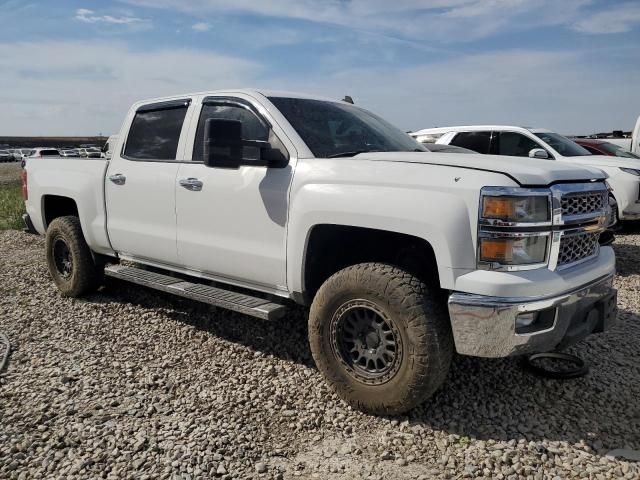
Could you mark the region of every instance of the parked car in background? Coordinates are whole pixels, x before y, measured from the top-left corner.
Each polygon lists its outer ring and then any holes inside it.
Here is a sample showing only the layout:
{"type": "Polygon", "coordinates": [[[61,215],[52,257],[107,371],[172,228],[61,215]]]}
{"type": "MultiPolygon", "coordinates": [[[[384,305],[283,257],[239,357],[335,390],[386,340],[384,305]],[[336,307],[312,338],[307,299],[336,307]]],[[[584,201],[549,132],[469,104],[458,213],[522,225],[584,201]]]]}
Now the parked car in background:
{"type": "Polygon", "coordinates": [[[426,143],[428,144],[423,144],[426,149],[431,152],[450,153],[474,154],[478,152],[476,152],[467,148],[460,147],[452,145],[448,145],[433,143],[426,143]]]}
{"type": "Polygon", "coordinates": [[[640,166],[636,159],[598,155],[593,155],[586,149],[566,137],[545,129],[497,125],[475,125],[473,126],[457,126],[426,129],[411,133],[415,137],[428,134],[442,134],[435,143],[459,146],[471,149],[479,153],[561,161],[590,166],[601,169],[607,174],[612,196],[610,203],[617,206],[613,222],[628,220],[640,220],[640,166]]]}
{"type": "Polygon", "coordinates": [[[111,158],[119,137],[118,135],[112,135],[108,137],[107,141],[103,147],[102,149],[103,157],[108,159],[111,158]]]}
{"type": "Polygon", "coordinates": [[[7,150],[0,150],[0,162],[9,162],[13,161],[14,157],[13,158],[13,153],[7,150]]]}
{"type": "Polygon", "coordinates": [[[639,116],[633,129],[627,138],[615,134],[620,132],[615,132],[605,137],[598,135],[594,138],[602,139],[615,144],[630,152],[640,156],[640,116],[639,116]]]}
{"type": "Polygon", "coordinates": [[[100,149],[96,147],[91,147],[87,148],[78,148],[77,150],[79,154],[81,157],[90,158],[100,158],[102,157],[100,149]]]}
{"type": "Polygon", "coordinates": [[[640,155],[635,154],[629,151],[617,144],[611,142],[606,139],[576,138],[572,138],[573,141],[587,150],[594,155],[616,156],[618,157],[640,159],[640,155]]]}
{"type": "Polygon", "coordinates": [[[63,157],[80,157],[80,154],[75,150],[71,150],[68,149],[64,150],[60,150],[60,156],[63,157]]]}
{"type": "Polygon", "coordinates": [[[42,148],[38,148],[32,149],[29,153],[26,158],[34,158],[49,157],[60,156],[59,150],[51,148],[42,148]]]}
{"type": "Polygon", "coordinates": [[[608,213],[606,175],[600,170],[566,162],[518,161],[506,157],[427,152],[422,145],[374,114],[345,102],[280,92],[237,90],[182,95],[138,102],[129,110],[110,161],[78,161],[62,158],[28,163],[23,176],[27,226],[46,236],[45,251],[51,277],[63,295],[77,297],[99,288],[104,275],[277,322],[294,302],[310,308],[308,338],[317,367],[337,393],[357,409],[385,415],[403,413],[430,397],[446,379],[454,351],[466,355],[498,357],[556,350],[613,326],[616,318],[615,259],[613,248],[599,244],[608,213]],[[152,271],[118,262],[122,259],[156,268],[152,271]]]}
{"type": "Polygon", "coordinates": [[[19,149],[14,149],[14,159],[17,161],[21,161],[27,156],[31,153],[32,149],[28,148],[17,148],[19,149]]]}

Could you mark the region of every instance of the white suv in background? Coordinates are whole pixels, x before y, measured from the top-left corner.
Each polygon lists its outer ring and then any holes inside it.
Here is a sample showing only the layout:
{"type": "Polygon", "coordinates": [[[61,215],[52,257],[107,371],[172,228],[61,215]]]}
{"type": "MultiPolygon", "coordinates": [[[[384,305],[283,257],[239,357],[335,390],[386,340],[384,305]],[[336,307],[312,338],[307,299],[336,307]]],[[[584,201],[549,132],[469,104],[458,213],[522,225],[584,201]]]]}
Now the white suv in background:
{"type": "Polygon", "coordinates": [[[420,142],[453,145],[473,150],[479,153],[540,159],[558,160],[596,167],[606,172],[615,201],[615,213],[618,220],[640,220],[640,161],[634,159],[599,155],[594,155],[566,137],[545,129],[495,125],[480,125],[476,126],[458,126],[424,129],[409,134],[420,142]]]}

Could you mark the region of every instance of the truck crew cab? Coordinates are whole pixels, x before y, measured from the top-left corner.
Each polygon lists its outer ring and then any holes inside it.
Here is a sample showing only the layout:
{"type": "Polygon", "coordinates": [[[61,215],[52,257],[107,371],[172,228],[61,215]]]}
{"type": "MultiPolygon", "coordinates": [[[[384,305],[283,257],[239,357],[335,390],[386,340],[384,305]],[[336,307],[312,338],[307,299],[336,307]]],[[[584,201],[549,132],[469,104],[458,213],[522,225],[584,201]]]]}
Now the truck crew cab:
{"type": "Polygon", "coordinates": [[[59,157],[26,163],[24,178],[28,225],[46,237],[46,258],[52,278],[64,296],[78,296],[99,288],[104,275],[277,322],[293,302],[309,307],[309,343],[318,368],[339,395],[357,408],[382,415],[404,412],[426,399],[444,382],[454,353],[495,358],[554,350],[611,327],[616,315],[616,292],[612,286],[615,259],[612,248],[598,244],[608,219],[606,178],[600,170],[557,162],[513,162],[510,158],[428,152],[412,138],[366,110],[344,102],[280,92],[232,90],[174,96],[135,103],[124,121],[111,159],[72,160],[59,157]]]}

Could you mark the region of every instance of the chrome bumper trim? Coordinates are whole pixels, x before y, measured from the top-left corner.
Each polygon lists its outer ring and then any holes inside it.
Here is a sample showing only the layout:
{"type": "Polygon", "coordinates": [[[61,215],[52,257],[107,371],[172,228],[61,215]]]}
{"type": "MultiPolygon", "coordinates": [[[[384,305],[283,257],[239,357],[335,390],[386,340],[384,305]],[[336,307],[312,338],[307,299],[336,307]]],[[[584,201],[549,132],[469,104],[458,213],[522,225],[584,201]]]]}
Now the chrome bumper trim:
{"type": "Polygon", "coordinates": [[[612,287],[614,274],[609,274],[577,289],[557,296],[543,298],[521,297],[493,297],[455,292],[450,295],[448,303],[450,318],[457,352],[461,354],[482,357],[499,357],[549,351],[556,349],[569,341],[575,342],[591,333],[608,330],[615,321],[615,310],[609,316],[606,311],[600,316],[589,315],[599,302],[611,297],[615,300],[616,290],[612,287]],[[546,310],[555,307],[555,321],[551,328],[526,334],[516,334],[516,319],[519,314],[546,310]],[[572,322],[589,318],[583,322],[579,322],[577,336],[575,331],[569,332],[572,322]]]}

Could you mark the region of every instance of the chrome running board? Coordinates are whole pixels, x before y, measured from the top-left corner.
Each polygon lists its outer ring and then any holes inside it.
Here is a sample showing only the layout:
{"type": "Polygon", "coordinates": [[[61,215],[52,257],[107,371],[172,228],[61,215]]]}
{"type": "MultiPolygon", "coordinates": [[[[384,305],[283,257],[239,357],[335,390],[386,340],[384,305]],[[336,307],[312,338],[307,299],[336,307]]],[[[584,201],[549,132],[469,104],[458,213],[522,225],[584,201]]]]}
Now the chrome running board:
{"type": "Polygon", "coordinates": [[[197,283],[189,282],[182,279],[129,266],[109,265],[105,269],[105,275],[111,277],[158,290],[171,294],[252,316],[265,320],[275,320],[281,318],[286,313],[286,306],[258,297],[197,283]]]}

